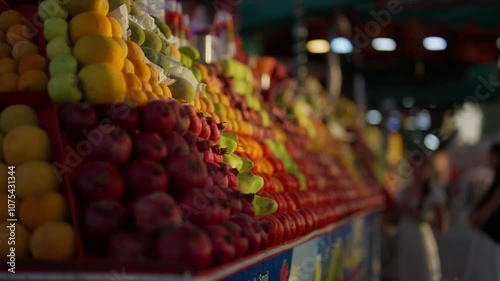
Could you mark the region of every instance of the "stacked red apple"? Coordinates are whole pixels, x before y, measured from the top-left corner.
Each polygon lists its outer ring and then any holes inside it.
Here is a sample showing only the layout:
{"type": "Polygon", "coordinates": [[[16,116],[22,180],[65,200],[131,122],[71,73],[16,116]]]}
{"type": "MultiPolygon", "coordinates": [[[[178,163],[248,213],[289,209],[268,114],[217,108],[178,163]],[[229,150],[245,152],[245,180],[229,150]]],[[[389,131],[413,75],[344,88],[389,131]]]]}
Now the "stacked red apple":
{"type": "Polygon", "coordinates": [[[59,112],[60,125],[70,150],[80,155],[83,160],[72,175],[72,182],[81,214],[80,227],[87,256],[106,257],[110,259],[125,262],[156,260],[175,270],[197,270],[225,263],[268,247],[267,238],[268,224],[263,228],[254,216],[253,195],[246,195],[237,190],[238,184],[237,171],[222,162],[223,149],[217,146],[222,127],[211,118],[199,115],[193,107],[172,99],[152,101],[139,108],[133,108],[123,104],[111,104],[94,107],[83,103],[63,106],[59,112]]]}

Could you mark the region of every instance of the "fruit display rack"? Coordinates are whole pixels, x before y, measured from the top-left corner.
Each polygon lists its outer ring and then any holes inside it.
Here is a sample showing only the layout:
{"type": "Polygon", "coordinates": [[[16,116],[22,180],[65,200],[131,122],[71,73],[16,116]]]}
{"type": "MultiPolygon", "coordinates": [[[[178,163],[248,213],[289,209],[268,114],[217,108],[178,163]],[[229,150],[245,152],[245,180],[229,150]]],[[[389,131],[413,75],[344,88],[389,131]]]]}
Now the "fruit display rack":
{"type": "MultiPolygon", "coordinates": [[[[317,104],[289,95],[294,82],[283,65],[270,57],[248,57],[240,48],[234,58],[219,58],[217,62],[203,63],[198,50],[189,44],[187,27],[147,14],[140,1],[120,0],[45,0],[25,4],[0,2],[0,185],[0,258],[7,267],[0,275],[0,280],[164,280],[294,280],[333,280],[341,275],[350,280],[366,280],[377,273],[379,210],[384,207],[382,188],[371,168],[374,160],[359,136],[354,144],[330,134],[328,122],[335,119],[326,109],[318,110],[317,104]],[[263,88],[262,77],[267,77],[268,85],[263,88]]],[[[218,25],[218,34],[231,33],[231,21],[218,25]]]]}

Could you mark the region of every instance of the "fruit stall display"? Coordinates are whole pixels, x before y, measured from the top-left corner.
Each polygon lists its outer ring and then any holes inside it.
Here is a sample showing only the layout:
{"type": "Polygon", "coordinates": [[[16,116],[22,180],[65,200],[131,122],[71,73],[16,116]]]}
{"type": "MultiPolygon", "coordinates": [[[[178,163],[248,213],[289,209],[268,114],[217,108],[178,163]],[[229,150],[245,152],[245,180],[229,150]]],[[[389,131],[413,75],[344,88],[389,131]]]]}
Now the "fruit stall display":
{"type": "Polygon", "coordinates": [[[352,160],[356,151],[363,155],[365,147],[360,137],[356,146],[334,139],[311,102],[306,100],[284,99],[280,83],[291,80],[282,65],[271,58],[254,58],[251,63],[245,55],[208,64],[201,63],[199,51],[188,44],[181,45],[163,18],[151,16],[143,12],[135,0],[43,0],[39,4],[28,1],[0,1],[0,107],[0,150],[2,225],[0,232],[0,254],[7,259],[10,272],[64,271],[109,272],[110,268],[126,267],[128,271],[170,274],[194,273],[204,275],[262,259],[271,252],[278,253],[332,230],[333,224],[383,206],[379,186],[366,160],[357,166],[340,154],[339,149],[352,160]],[[271,73],[271,87],[263,91],[260,81],[264,73],[271,73]]]}

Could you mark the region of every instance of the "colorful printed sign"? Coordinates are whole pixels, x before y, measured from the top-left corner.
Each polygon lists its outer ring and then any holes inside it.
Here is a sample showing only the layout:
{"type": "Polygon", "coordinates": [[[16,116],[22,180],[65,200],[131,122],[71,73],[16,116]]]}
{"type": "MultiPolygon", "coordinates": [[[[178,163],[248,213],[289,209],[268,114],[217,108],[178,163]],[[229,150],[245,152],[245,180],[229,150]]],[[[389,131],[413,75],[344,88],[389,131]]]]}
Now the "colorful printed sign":
{"type": "Polygon", "coordinates": [[[229,281],[262,281],[266,280],[293,281],[359,281],[380,280],[380,215],[378,211],[367,215],[354,218],[336,227],[330,232],[313,239],[253,266],[225,280],[229,281]]]}

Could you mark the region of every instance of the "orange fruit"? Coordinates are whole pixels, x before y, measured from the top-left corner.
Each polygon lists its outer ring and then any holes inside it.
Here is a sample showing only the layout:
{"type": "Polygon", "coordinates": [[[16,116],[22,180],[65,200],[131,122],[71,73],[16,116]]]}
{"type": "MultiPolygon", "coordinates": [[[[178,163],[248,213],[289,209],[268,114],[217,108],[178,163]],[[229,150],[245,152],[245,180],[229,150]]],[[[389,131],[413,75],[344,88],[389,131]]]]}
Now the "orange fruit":
{"type": "Polygon", "coordinates": [[[142,83],[142,90],[146,92],[149,92],[147,91],[152,92],[153,90],[153,89],[151,85],[148,81],[143,80],[141,81],[142,83]]]}
{"type": "Polygon", "coordinates": [[[9,58],[11,55],[11,47],[6,43],[0,42],[0,58],[9,58]]]}
{"type": "Polygon", "coordinates": [[[16,92],[18,88],[18,84],[19,76],[17,73],[13,72],[8,72],[1,75],[0,76],[0,92],[16,92]]]}
{"type": "Polygon", "coordinates": [[[36,91],[41,92],[46,90],[49,79],[48,75],[44,71],[40,70],[28,70],[20,75],[18,83],[18,90],[23,91],[36,91]]]}
{"type": "MultiPolygon", "coordinates": [[[[21,260],[25,258],[29,255],[29,248],[30,232],[20,223],[15,222],[15,255],[17,260],[21,260]]],[[[3,221],[0,224],[0,255],[5,258],[10,252],[10,248],[14,246],[6,243],[7,239],[10,235],[10,229],[6,227],[11,223],[3,221]]]]}
{"type": "Polygon", "coordinates": [[[35,35],[33,31],[29,29],[26,25],[22,24],[15,24],[8,28],[8,30],[6,36],[7,43],[13,46],[17,43],[21,41],[28,41],[32,39],[35,35]]]}
{"type": "Polygon", "coordinates": [[[148,102],[148,98],[145,92],[141,90],[129,90],[127,93],[125,100],[125,104],[126,103],[132,106],[140,106],[145,104],[148,102]]]}
{"type": "Polygon", "coordinates": [[[132,60],[133,66],[134,64],[135,73],[141,80],[145,81],[149,81],[151,77],[151,72],[147,64],[141,61],[132,60]]]}
{"type": "Polygon", "coordinates": [[[56,261],[64,261],[73,259],[76,251],[76,244],[75,233],[72,226],[70,224],[63,222],[49,222],[38,227],[33,233],[29,243],[32,256],[37,260],[56,261]]]}
{"type": "Polygon", "coordinates": [[[150,77],[149,81],[153,81],[158,82],[159,80],[159,76],[158,69],[156,65],[150,64],[149,63],[145,65],[147,65],[151,73],[151,77],[150,77]]]}
{"type": "Polygon", "coordinates": [[[128,47],[124,39],[120,37],[114,36],[113,39],[114,40],[119,44],[122,50],[122,53],[123,59],[127,58],[128,52],[128,47]]]}
{"type": "Polygon", "coordinates": [[[127,84],[127,89],[130,90],[142,90],[143,86],[142,82],[136,75],[128,73],[123,73],[124,77],[127,84]]]}
{"type": "Polygon", "coordinates": [[[14,10],[9,10],[2,12],[0,15],[0,30],[7,32],[10,27],[16,24],[22,24],[23,22],[23,17],[18,11],[14,10]]]}
{"type": "Polygon", "coordinates": [[[152,88],[153,92],[158,97],[162,97],[163,95],[163,90],[160,86],[158,82],[154,81],[151,81],[150,84],[152,88]]]}
{"type": "Polygon", "coordinates": [[[68,12],[71,17],[87,12],[92,12],[97,14],[106,16],[109,11],[109,0],[84,0],[86,1],[78,0],[64,0],[64,4],[68,12]]]}
{"type": "Polygon", "coordinates": [[[14,45],[12,49],[12,56],[16,61],[20,61],[22,58],[28,54],[38,54],[39,52],[38,48],[33,42],[29,41],[20,41],[14,45]]]}
{"type": "Polygon", "coordinates": [[[19,210],[19,216],[22,223],[32,230],[45,223],[57,221],[62,221],[68,216],[68,206],[64,197],[59,193],[55,191],[33,195],[26,197],[21,202],[19,210]],[[43,213],[39,211],[43,209],[43,213]]]}
{"type": "Polygon", "coordinates": [[[18,65],[17,61],[11,58],[4,58],[0,59],[0,75],[7,73],[17,73],[18,65]]]}
{"type": "Polygon", "coordinates": [[[74,46],[73,53],[79,64],[83,66],[100,63],[108,63],[120,70],[123,68],[124,62],[124,57],[122,53],[123,52],[119,43],[111,38],[96,34],[88,34],[79,39],[74,46]]]}
{"type": "Polygon", "coordinates": [[[37,70],[46,71],[47,67],[47,63],[45,58],[39,54],[28,54],[22,58],[19,63],[18,68],[18,73],[21,74],[29,70],[37,70]]]}
{"type": "Polygon", "coordinates": [[[126,43],[128,48],[127,58],[134,61],[143,61],[145,55],[141,48],[138,44],[134,42],[129,40],[125,40],[126,43]]]}
{"type": "Polygon", "coordinates": [[[163,83],[162,83],[160,84],[159,84],[163,91],[163,97],[168,98],[172,98],[172,94],[170,90],[170,89],[167,84],[163,83]]]}
{"type": "Polygon", "coordinates": [[[122,27],[118,21],[118,20],[113,17],[109,16],[108,17],[108,21],[109,19],[112,28],[112,32],[113,36],[119,37],[119,38],[123,37],[123,31],[122,27]]]}
{"type": "Polygon", "coordinates": [[[135,72],[135,68],[133,64],[129,59],[125,59],[124,65],[121,72],[126,73],[134,74],[135,72]]]}
{"type": "Polygon", "coordinates": [[[84,12],[72,18],[69,24],[69,30],[71,43],[74,44],[81,38],[89,34],[94,34],[101,35],[105,37],[112,37],[112,26],[109,20],[105,15],[89,12],[84,12]]]}

